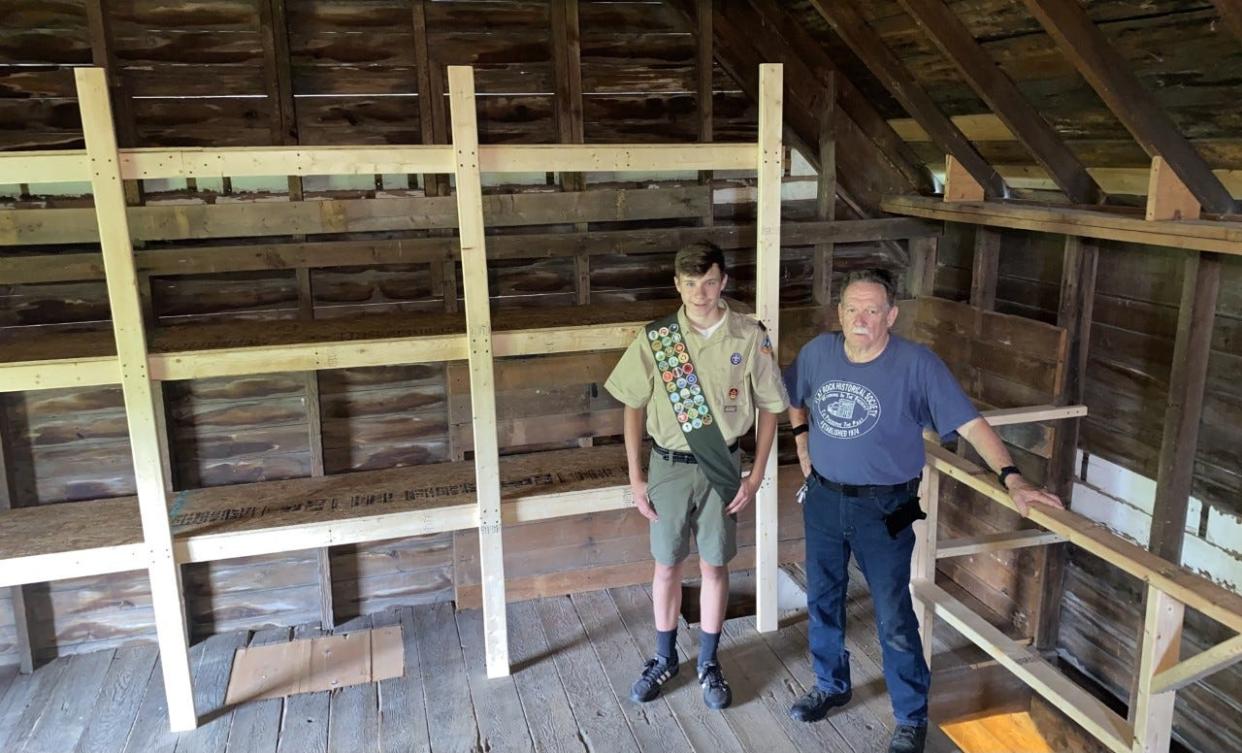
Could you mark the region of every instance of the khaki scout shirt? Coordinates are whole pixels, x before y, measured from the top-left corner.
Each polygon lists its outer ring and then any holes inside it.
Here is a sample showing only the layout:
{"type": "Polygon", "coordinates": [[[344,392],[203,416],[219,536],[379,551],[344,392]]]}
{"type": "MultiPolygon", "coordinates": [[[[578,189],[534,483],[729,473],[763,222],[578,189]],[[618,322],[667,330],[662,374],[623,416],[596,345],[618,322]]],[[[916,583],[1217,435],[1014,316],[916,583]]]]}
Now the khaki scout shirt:
{"type": "MultiPolygon", "coordinates": [[[[686,319],[684,305],[678,312],[678,321],[710,409],[728,445],[752,428],[755,408],[772,413],[780,413],[788,408],[788,398],[766,333],[753,318],[731,311],[723,302],[724,320],[707,340],[686,319]]],[[[604,387],[618,400],[631,408],[640,409],[648,406],[646,424],[648,433],[657,444],[670,450],[689,451],[689,444],[667,398],[667,393],[645,331],[641,331],[626,351],[606,382],[604,387]]]]}

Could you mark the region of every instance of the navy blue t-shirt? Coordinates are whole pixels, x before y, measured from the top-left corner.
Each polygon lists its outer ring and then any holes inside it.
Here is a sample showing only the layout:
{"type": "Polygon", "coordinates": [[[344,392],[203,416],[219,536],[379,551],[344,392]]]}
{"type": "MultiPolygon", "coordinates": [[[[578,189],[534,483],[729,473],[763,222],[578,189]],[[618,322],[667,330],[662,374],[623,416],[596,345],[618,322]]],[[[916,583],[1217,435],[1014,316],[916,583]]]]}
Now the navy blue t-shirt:
{"type": "Polygon", "coordinates": [[[808,410],[810,454],[813,466],[822,475],[841,484],[898,484],[919,476],[925,461],[922,429],[931,427],[943,438],[980,415],[945,364],[930,349],[892,334],[881,356],[867,363],[852,363],[846,358],[842,333],[824,333],[809,342],[783,374],[792,406],[808,410]]]}

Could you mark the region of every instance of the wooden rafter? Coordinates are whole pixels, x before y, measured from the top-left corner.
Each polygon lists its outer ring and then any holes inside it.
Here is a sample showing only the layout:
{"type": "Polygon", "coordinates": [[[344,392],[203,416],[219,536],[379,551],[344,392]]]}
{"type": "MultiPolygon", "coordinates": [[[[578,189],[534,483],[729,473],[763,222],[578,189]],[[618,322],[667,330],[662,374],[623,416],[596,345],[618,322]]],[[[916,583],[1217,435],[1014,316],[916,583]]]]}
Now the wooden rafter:
{"type": "Polygon", "coordinates": [[[902,105],[923,127],[940,147],[953,156],[985,190],[988,196],[995,198],[1005,198],[1007,189],[999,174],[979,154],[973,145],[938,107],[909,71],[886,45],[878,33],[869,26],[850,1],[826,2],[822,0],[812,0],[811,4],[831,24],[846,43],[902,105]]]}
{"type": "Polygon", "coordinates": [[[776,0],[749,0],[751,4],[767,26],[771,28],[783,43],[814,72],[821,82],[826,85],[828,76],[832,76],[840,110],[856,124],[858,130],[876,145],[884,158],[903,174],[913,187],[924,192],[930,192],[932,186],[929,172],[913,149],[897,133],[866,97],[840,69],[823,48],[776,0]]]}
{"type": "Polygon", "coordinates": [[[1080,204],[1099,204],[1103,197],[1099,187],[1083,165],[1048,123],[1022,94],[1014,83],[992,59],[944,0],[898,0],[949,61],[955,65],[969,84],[1043,167],[1071,201],[1080,204]]]}
{"type": "Polygon", "coordinates": [[[1235,204],[1229,192],[1195,149],[1132,72],[1130,62],[1120,55],[1090,19],[1078,0],[1024,0],[1026,6],[1111,111],[1131,133],[1139,145],[1152,157],[1160,156],[1169,164],[1206,210],[1218,214],[1234,212],[1235,204]]]}

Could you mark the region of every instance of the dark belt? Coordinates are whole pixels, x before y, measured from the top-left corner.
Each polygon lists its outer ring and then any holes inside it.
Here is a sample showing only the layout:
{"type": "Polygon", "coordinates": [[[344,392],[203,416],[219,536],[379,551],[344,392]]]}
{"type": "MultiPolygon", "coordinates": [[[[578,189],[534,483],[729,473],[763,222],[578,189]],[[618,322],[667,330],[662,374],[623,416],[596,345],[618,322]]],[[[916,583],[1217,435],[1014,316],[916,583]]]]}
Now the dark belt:
{"type": "MultiPolygon", "coordinates": [[[[697,464],[698,460],[693,453],[673,451],[653,443],[653,449],[660,457],[673,463],[697,464]]],[[[739,446],[739,441],[735,441],[727,448],[730,453],[735,452],[739,446]]]]}
{"type": "Polygon", "coordinates": [[[826,478],[813,468],[811,474],[821,485],[828,489],[850,497],[870,496],[876,494],[888,494],[903,491],[909,493],[916,492],[921,481],[921,476],[902,483],[887,485],[856,485],[839,483],[826,478]]]}

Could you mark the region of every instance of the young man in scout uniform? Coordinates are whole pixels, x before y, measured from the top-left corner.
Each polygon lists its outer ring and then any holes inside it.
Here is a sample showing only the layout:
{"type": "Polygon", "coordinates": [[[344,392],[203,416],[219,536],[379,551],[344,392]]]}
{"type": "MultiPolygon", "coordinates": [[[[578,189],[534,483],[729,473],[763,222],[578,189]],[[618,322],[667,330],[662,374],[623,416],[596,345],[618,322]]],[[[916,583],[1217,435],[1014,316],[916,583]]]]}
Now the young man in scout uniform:
{"type": "Polygon", "coordinates": [[[648,702],[659,696],[662,685],[679,672],[675,635],[681,599],[682,563],[689,553],[689,538],[694,533],[700,558],[701,586],[701,638],[697,672],[707,706],[720,710],[731,704],[731,692],[715,656],[728,595],[728,563],[736,553],[736,515],[755,497],[773,440],[778,415],[789,406],[767,334],[755,319],[731,311],[721,298],[727,277],[723,252],[712,244],[696,242],[676,254],[674,282],[683,302],[679,311],[646,326],[625,353],[604,386],[624,406],[624,432],[631,487],[636,508],[650,521],[651,551],[656,562],[652,587],[657,640],[656,656],[647,661],[630,694],[635,702],[648,702]],[[742,480],[737,439],[751,429],[759,410],[754,472],[742,480]],[[644,478],[641,460],[644,408],[646,412],[646,430],[653,440],[648,477],[644,478]]]}

